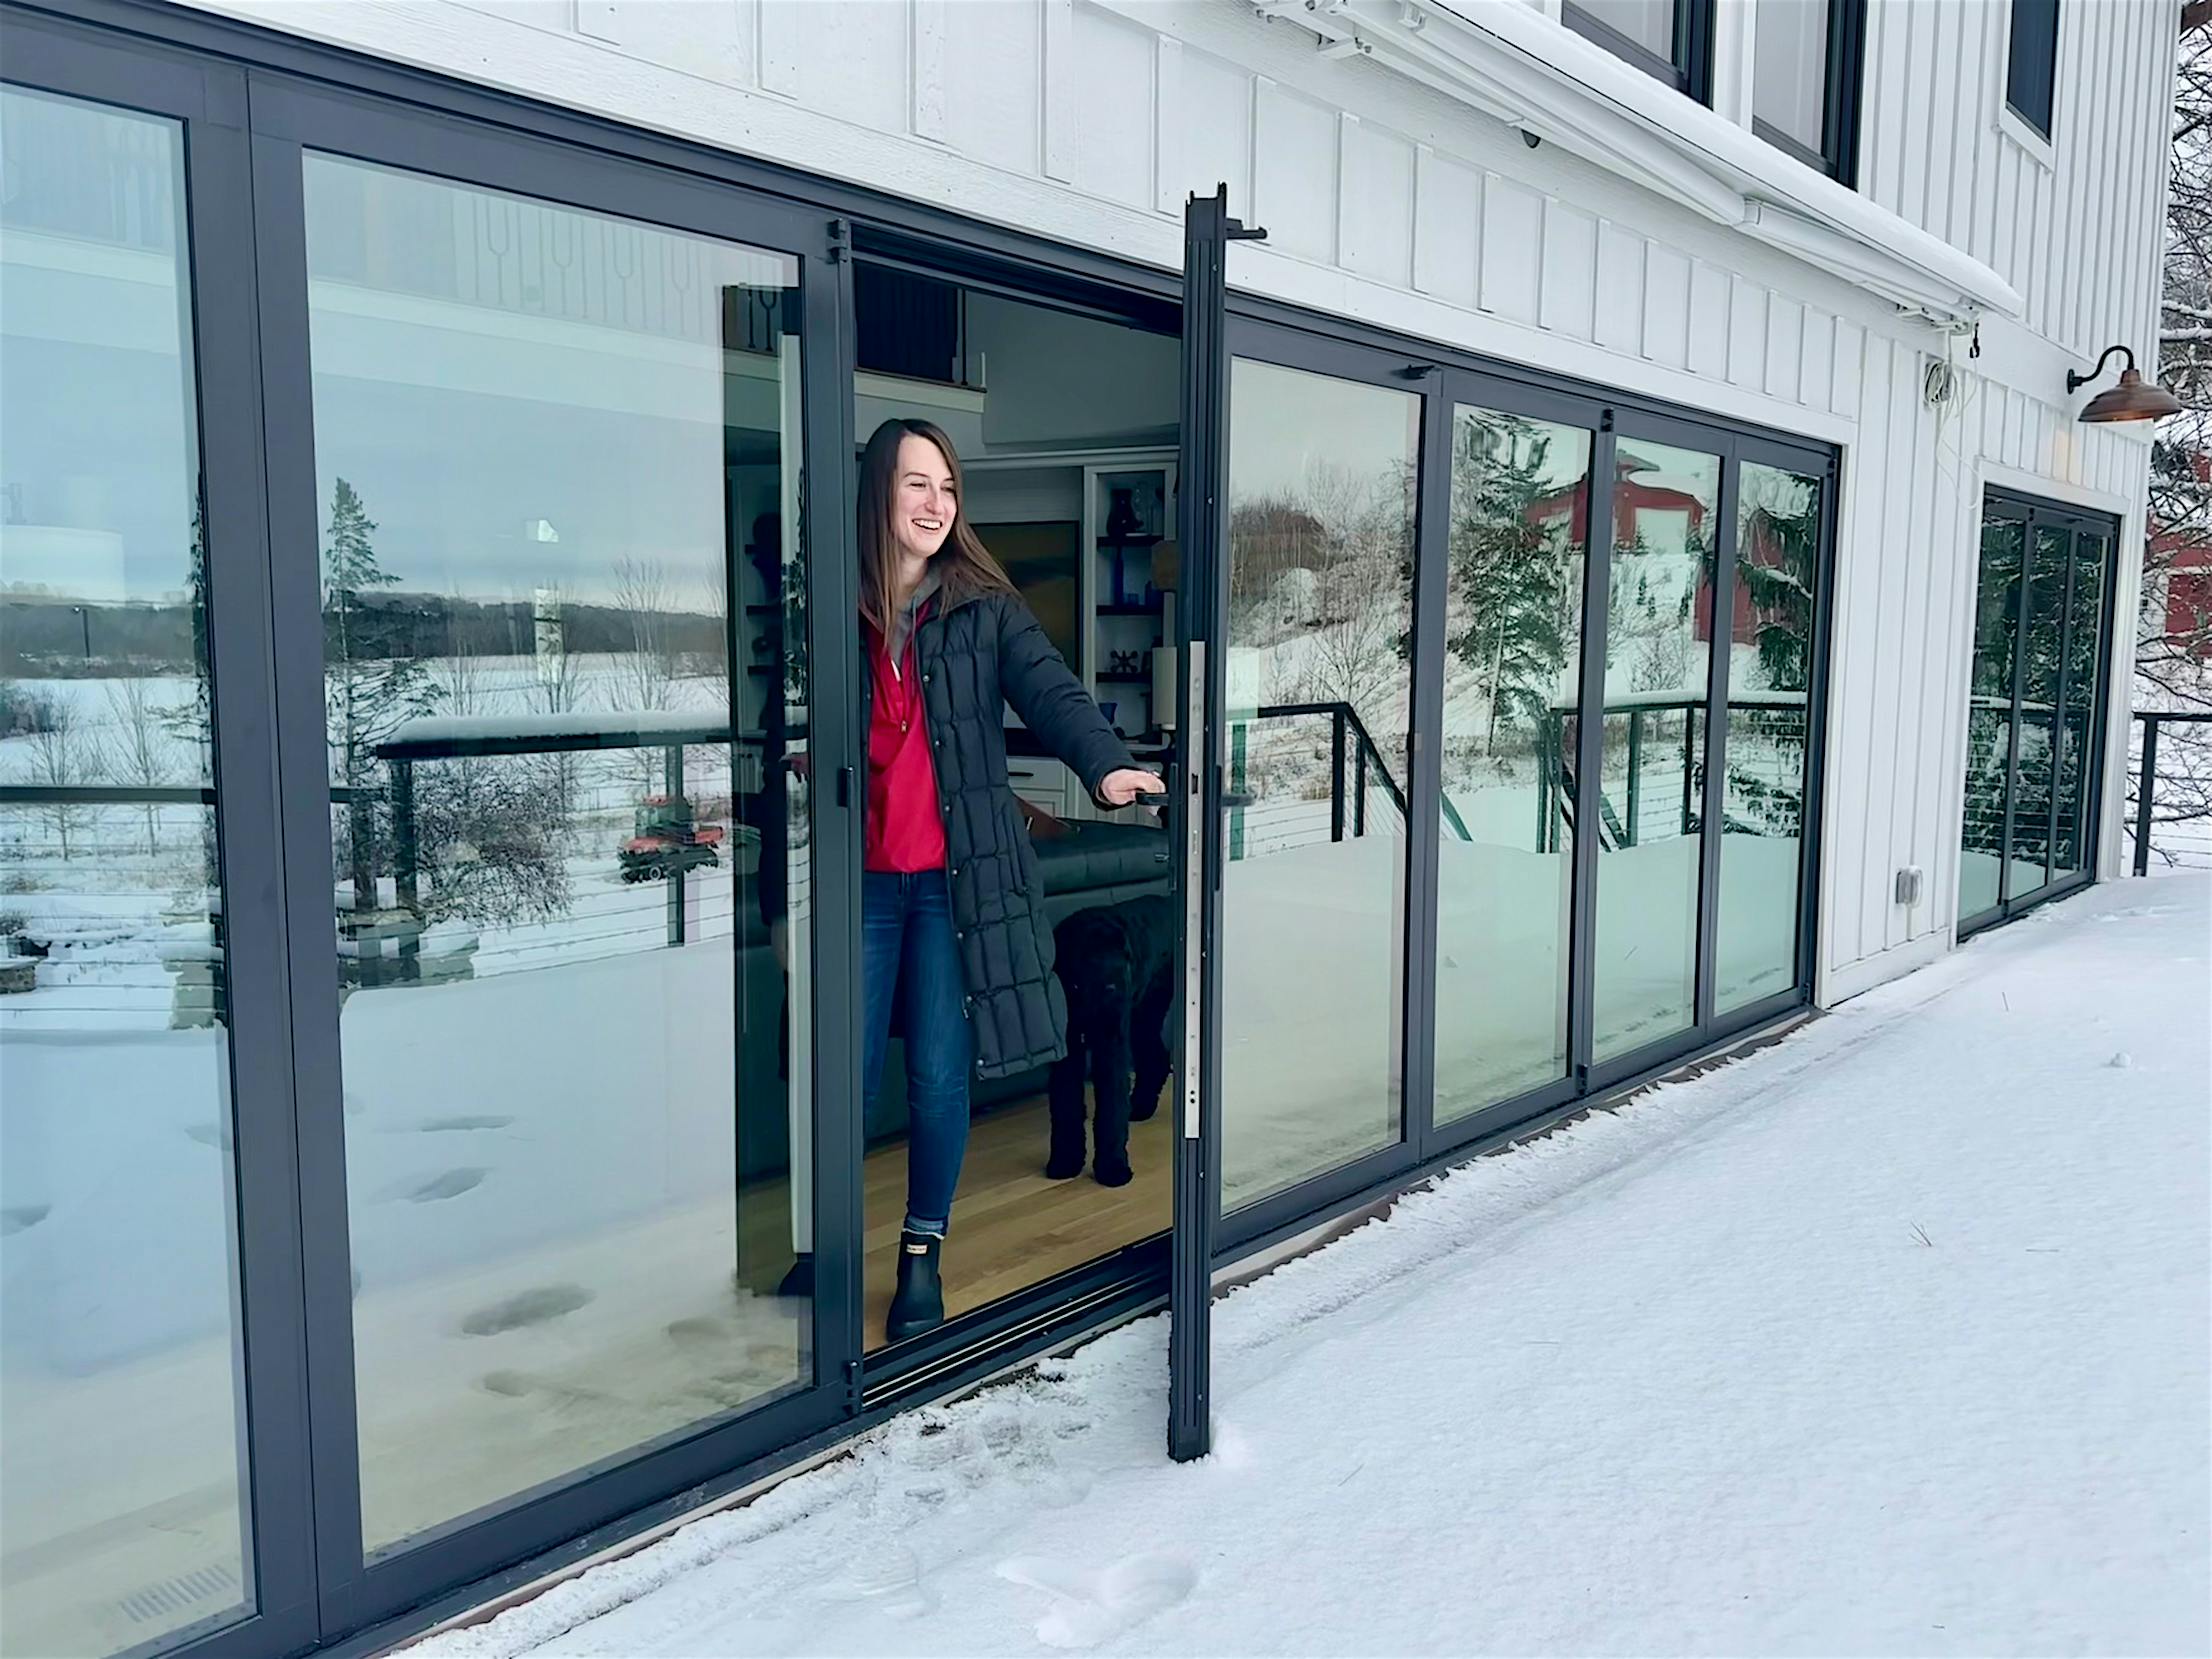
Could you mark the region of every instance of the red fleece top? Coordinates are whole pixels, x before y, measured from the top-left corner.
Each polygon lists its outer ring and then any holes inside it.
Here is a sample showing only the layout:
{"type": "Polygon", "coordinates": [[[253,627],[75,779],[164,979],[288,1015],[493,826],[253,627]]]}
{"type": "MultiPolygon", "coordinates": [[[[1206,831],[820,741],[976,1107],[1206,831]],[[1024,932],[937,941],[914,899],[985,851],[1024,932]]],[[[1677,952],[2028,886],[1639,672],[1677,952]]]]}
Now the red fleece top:
{"type": "Polygon", "coordinates": [[[906,641],[904,664],[894,667],[883,634],[871,626],[867,629],[874,671],[869,740],[869,772],[864,869],[881,873],[918,873],[945,868],[947,847],[927,726],[914,637],[919,622],[906,641]]]}

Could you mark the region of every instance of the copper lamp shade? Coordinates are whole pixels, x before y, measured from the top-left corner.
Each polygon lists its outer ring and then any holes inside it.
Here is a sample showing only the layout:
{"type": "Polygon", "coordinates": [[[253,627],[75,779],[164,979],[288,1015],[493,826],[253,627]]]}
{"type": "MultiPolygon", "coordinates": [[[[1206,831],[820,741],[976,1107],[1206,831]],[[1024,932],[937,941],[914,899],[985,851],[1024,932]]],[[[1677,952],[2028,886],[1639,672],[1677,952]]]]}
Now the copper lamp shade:
{"type": "Polygon", "coordinates": [[[2117,352],[2125,359],[2117,385],[2092,398],[2077,418],[2088,423],[2112,423],[2154,420],[2181,412],[2181,402],[2161,386],[2144,382],[2136,366],[2132,349],[2121,344],[2107,348],[2092,371],[2086,374],[2068,371],[2067,388],[2070,393],[2100,376],[2107,361],[2117,352]]]}

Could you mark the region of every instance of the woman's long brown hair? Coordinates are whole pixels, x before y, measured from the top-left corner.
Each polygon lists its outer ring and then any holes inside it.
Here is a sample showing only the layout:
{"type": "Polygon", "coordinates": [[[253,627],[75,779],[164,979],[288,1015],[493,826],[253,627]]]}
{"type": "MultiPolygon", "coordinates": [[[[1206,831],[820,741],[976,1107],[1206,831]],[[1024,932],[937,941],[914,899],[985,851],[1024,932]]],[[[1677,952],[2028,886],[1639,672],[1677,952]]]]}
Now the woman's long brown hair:
{"type": "Polygon", "coordinates": [[[858,551],[862,618],[887,634],[897,589],[899,553],[894,518],[899,447],[907,435],[926,439],[941,453],[953,481],[955,512],[945,543],[930,565],[939,578],[946,608],[985,593],[1015,591],[1010,577],[977,537],[968,519],[963,471],[949,435],[933,423],[921,419],[895,418],[884,421],[869,439],[861,459],[858,498],[858,551]]]}

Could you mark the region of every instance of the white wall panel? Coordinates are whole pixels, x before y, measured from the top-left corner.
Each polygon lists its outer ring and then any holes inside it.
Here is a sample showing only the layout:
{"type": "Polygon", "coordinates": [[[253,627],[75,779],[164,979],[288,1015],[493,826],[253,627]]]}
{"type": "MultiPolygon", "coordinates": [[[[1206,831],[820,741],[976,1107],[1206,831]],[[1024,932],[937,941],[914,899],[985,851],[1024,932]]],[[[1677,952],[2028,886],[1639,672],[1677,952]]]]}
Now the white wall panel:
{"type": "Polygon", "coordinates": [[[1672,367],[1686,367],[1688,362],[1691,324],[1691,263],[1685,255],[1654,243],[1646,245],[1643,305],[1643,355],[1672,367]]]}
{"type": "MultiPolygon", "coordinates": [[[[1481,209],[1480,172],[1422,145],[1416,153],[1415,288],[1450,303],[1471,309],[1478,304],[1481,209]]],[[[1548,260],[1556,237],[1547,232],[1546,249],[1548,260]]]]}
{"type": "Polygon", "coordinates": [[[1732,283],[1730,298],[1730,338],[1727,373],[1730,380],[1737,385],[1758,388],[1764,385],[1769,290],[1739,278],[1732,283]]]}
{"type": "Polygon", "coordinates": [[[1156,36],[1107,13],[1080,6],[1074,16],[1073,49],[1079,71],[1074,77],[1078,112],[1074,182],[1093,196],[1130,206],[1155,209],[1154,143],[1155,139],[1156,36]]]}
{"type": "Polygon", "coordinates": [[[1830,407],[1834,391],[1834,363],[1836,322],[1832,315],[1817,308],[1808,308],[1803,329],[1800,392],[1803,402],[1812,407],[1825,408],[1830,407]]]}
{"type": "Polygon", "coordinates": [[[1546,202],[1543,247],[1543,267],[1540,321],[1544,327],[1585,340],[1595,339],[1599,228],[1595,218],[1553,197],[1546,202]]]}
{"type": "MultiPolygon", "coordinates": [[[[1042,66],[1042,19],[1039,8],[1022,0],[948,0],[942,7],[945,41],[941,67],[945,78],[944,113],[946,142],[959,151],[1002,169],[1027,171],[1038,167],[1040,150],[1039,100],[1034,97],[1006,97],[1004,88],[1037,86],[1042,66]]],[[[688,4],[685,9],[695,14],[710,9],[688,4]]]]}
{"type": "Polygon", "coordinates": [[[1396,134],[1347,116],[1342,136],[1345,173],[1342,264],[1352,271],[1398,287],[1412,286],[1416,160],[1414,145],[1396,134]]]}
{"type": "Polygon", "coordinates": [[[1188,193],[1209,191],[1217,184],[1229,186],[1232,215],[1251,212],[1253,181],[1253,120],[1254,78],[1246,71],[1213,56],[1184,47],[1179,55],[1180,101],[1166,111],[1179,117],[1180,138],[1173,157],[1180,174],[1163,170],[1161,183],[1166,212],[1179,215],[1188,193]]]}
{"type": "Polygon", "coordinates": [[[1515,321],[1533,323],[1539,318],[1544,200],[1529,188],[1494,173],[1483,179],[1480,302],[1482,308],[1515,321]]]}
{"type": "Polygon", "coordinates": [[[810,109],[860,127],[887,132],[904,132],[909,120],[908,69],[909,28],[905,0],[861,0],[829,6],[809,5],[803,0],[762,0],[764,28],[778,43],[775,56],[795,51],[798,71],[792,95],[810,109]]]}
{"type": "Polygon", "coordinates": [[[1595,337],[1599,344],[1627,354],[1642,354],[1644,341],[1645,283],[1644,238],[1612,221],[1602,221],[1599,228],[1596,286],[1595,337]]]}
{"type": "Polygon", "coordinates": [[[1273,249],[1326,264],[1335,260],[1338,216],[1337,187],[1340,144],[1336,111],[1274,83],[1259,86],[1255,132],[1256,209],[1273,249]]]}
{"type": "Polygon", "coordinates": [[[1805,307],[1797,302],[1780,296],[1774,296],[1768,306],[1765,389],[1770,394],[1795,404],[1800,398],[1805,307]]]}
{"type": "Polygon", "coordinates": [[[1689,367],[1695,373],[1717,379],[1726,379],[1729,344],[1729,305],[1731,278],[1722,270],[1702,260],[1693,264],[1690,309],[1689,346],[1689,367]]]}

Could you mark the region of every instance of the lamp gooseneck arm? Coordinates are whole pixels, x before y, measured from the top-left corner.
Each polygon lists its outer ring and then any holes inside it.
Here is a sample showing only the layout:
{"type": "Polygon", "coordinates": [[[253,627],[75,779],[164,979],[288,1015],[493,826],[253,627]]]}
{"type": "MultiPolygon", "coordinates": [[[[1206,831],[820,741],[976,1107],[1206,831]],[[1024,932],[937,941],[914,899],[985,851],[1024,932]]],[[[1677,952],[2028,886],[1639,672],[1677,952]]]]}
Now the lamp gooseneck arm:
{"type": "Polygon", "coordinates": [[[2067,377],[2067,391],[2071,393],[2101,377],[2106,365],[2116,352],[2124,358],[2123,373],[2135,370],[2136,364],[2132,348],[2123,344],[2116,344],[2106,348],[2099,358],[2094,368],[2086,374],[2069,370],[2067,377]]]}

